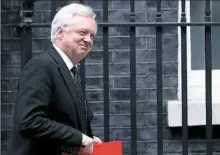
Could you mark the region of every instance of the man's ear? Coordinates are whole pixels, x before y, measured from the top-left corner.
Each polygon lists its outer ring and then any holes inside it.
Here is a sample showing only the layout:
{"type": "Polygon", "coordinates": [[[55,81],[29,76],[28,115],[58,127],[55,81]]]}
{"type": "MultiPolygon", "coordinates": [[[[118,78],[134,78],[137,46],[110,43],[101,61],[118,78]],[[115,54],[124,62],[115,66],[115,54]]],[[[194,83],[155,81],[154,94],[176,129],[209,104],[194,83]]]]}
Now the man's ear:
{"type": "Polygon", "coordinates": [[[64,32],[62,28],[60,27],[59,26],[56,30],[56,35],[58,39],[62,39],[63,37],[63,32],[64,32]]]}

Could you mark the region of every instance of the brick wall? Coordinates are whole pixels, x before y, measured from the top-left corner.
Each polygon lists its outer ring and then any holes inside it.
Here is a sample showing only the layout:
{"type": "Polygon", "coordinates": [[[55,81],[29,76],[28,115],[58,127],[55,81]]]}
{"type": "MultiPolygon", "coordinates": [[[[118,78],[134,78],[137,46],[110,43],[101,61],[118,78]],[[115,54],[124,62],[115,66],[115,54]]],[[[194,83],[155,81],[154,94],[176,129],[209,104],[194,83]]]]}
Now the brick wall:
{"type": "MultiPolygon", "coordinates": [[[[7,141],[9,137],[9,133],[11,128],[11,119],[13,104],[15,98],[16,92],[16,88],[17,80],[20,69],[20,58],[19,56],[20,48],[18,36],[14,33],[14,29],[7,27],[1,27],[1,38],[2,36],[1,45],[1,83],[1,136],[1,140],[2,154],[4,154],[5,149],[7,145],[7,141]]],[[[18,16],[18,2],[5,1],[1,1],[2,10],[1,13],[1,24],[13,23],[17,23],[19,19],[18,16]]]]}
{"type": "MultiPolygon", "coordinates": [[[[136,56],[137,62],[136,68],[137,72],[137,121],[138,155],[147,154],[157,155],[157,135],[156,90],[156,36],[154,27],[137,27],[136,31],[137,37],[136,45],[137,47],[137,52],[136,56]]],[[[129,28],[123,27],[111,27],[109,30],[110,39],[109,37],[109,64],[110,78],[109,82],[110,92],[110,140],[123,140],[125,154],[130,154],[130,103],[129,98],[130,79],[129,34],[129,28]]],[[[1,55],[2,59],[2,87],[1,114],[2,154],[4,155],[11,127],[11,119],[13,104],[15,98],[17,81],[20,70],[20,48],[19,37],[14,28],[2,27],[2,50],[1,55]]],[[[100,26],[93,50],[86,59],[86,91],[89,103],[96,114],[92,125],[95,134],[103,138],[104,134],[103,129],[103,62],[102,29],[100,26]]],[[[173,27],[164,28],[163,35],[163,69],[164,91],[164,103],[168,100],[172,100],[177,98],[177,74],[178,70],[177,59],[177,29],[173,27]]],[[[182,150],[180,130],[172,130],[167,127],[166,122],[166,111],[164,111],[164,153],[174,155],[181,154],[182,150]]],[[[114,0],[109,3],[109,22],[129,22],[130,1],[126,1],[114,0]]],[[[32,49],[33,55],[46,51],[49,47],[50,41],[49,42],[50,28],[33,28],[32,49]]],[[[155,21],[156,3],[150,0],[144,1],[136,1],[136,21],[141,22],[150,22],[155,21]]],[[[15,23],[19,21],[19,1],[6,0],[8,1],[2,1],[2,24],[15,23]]],[[[35,1],[34,10],[34,22],[39,23],[51,23],[50,10],[51,10],[50,1],[35,1]]],[[[177,21],[178,5],[178,1],[167,1],[162,2],[163,17],[163,21],[177,21]]],[[[189,152],[193,154],[205,153],[205,139],[197,141],[198,136],[189,142],[189,152]]],[[[86,1],[85,3],[91,5],[95,10],[97,14],[98,22],[102,21],[102,2],[98,1],[86,1]]],[[[58,1],[57,8],[69,2],[64,1],[58,1]]]]}

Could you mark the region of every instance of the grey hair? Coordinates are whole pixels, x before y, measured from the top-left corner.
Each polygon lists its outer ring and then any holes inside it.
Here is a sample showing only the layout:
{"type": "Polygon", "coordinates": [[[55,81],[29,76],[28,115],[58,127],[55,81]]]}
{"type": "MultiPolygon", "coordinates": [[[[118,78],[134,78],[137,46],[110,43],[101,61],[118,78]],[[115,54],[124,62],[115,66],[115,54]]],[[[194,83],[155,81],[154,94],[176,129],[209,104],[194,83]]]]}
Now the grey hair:
{"type": "Polygon", "coordinates": [[[59,27],[63,27],[68,26],[73,23],[72,19],[73,17],[78,15],[83,16],[89,16],[93,18],[95,21],[96,15],[91,7],[86,5],[76,3],[72,3],[63,7],[58,11],[54,17],[54,18],[51,24],[51,42],[54,43],[55,43],[56,39],[56,29],[59,27]]]}

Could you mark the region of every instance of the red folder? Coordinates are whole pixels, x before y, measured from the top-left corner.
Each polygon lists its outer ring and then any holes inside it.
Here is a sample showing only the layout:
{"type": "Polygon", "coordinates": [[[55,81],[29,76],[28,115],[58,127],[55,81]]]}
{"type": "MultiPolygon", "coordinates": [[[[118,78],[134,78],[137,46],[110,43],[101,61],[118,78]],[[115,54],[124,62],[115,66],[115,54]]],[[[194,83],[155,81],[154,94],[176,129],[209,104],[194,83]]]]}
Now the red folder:
{"type": "MultiPolygon", "coordinates": [[[[106,142],[99,144],[95,144],[93,150],[92,154],[90,155],[123,155],[122,142],[120,141],[114,141],[110,142],[106,142]]],[[[77,155],[84,155],[81,152],[77,155]]]]}

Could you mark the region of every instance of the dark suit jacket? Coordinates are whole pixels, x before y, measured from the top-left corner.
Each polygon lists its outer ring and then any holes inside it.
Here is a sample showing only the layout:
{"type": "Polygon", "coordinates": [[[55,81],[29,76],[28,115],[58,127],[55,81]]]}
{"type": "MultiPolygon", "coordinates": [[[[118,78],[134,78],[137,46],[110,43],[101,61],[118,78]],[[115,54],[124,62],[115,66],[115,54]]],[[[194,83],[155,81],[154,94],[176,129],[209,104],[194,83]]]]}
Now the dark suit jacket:
{"type": "MultiPolygon", "coordinates": [[[[20,75],[16,100],[14,107],[13,119],[11,135],[8,148],[8,155],[58,155],[62,153],[61,145],[72,147],[78,152],[82,138],[81,127],[79,119],[79,97],[77,92],[70,72],[62,59],[53,46],[51,51],[43,53],[31,59],[26,65],[20,75]]],[[[88,107],[88,113],[89,121],[91,121],[93,117],[92,110],[88,107]]],[[[88,136],[93,137],[90,124],[88,125],[87,134],[88,136]]]]}

